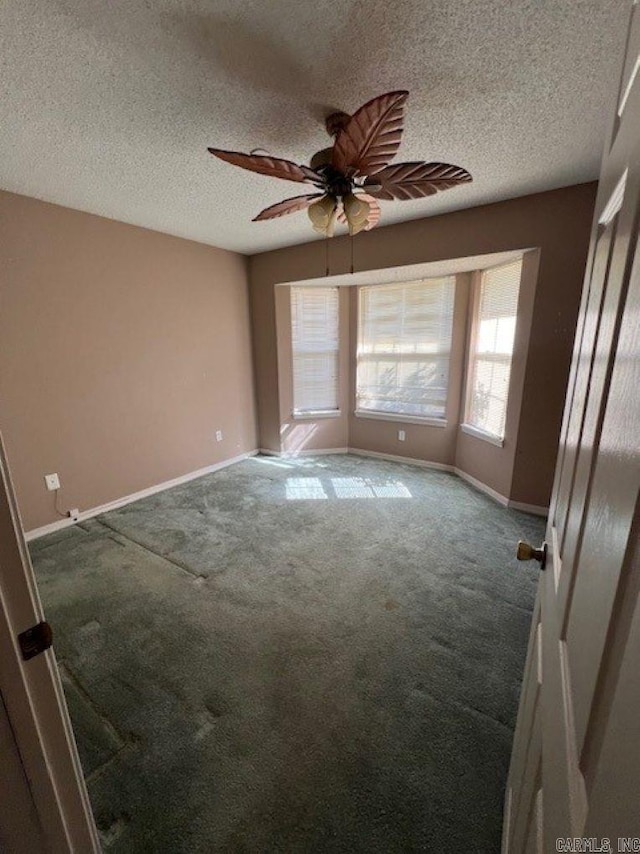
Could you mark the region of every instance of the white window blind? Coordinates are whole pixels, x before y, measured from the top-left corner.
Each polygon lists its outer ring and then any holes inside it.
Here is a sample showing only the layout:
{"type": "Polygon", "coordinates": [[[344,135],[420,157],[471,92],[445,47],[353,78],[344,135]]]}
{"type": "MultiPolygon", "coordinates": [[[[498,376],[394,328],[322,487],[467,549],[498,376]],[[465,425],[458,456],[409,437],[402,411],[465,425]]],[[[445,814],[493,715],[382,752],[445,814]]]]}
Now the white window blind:
{"type": "Polygon", "coordinates": [[[294,414],[334,411],[338,410],[338,354],[339,346],[338,323],[339,312],[338,291],[337,287],[291,287],[292,348],[293,352],[293,402],[294,414]]]}
{"type": "Polygon", "coordinates": [[[359,289],[359,317],[357,361],[357,410],[361,412],[385,413],[418,417],[444,419],[446,409],[455,289],[455,276],[404,284],[364,287],[359,289]]]}
{"type": "Polygon", "coordinates": [[[501,440],[504,436],[512,357],[515,333],[522,260],[482,272],[474,322],[474,333],[469,364],[466,423],[501,440]]]}

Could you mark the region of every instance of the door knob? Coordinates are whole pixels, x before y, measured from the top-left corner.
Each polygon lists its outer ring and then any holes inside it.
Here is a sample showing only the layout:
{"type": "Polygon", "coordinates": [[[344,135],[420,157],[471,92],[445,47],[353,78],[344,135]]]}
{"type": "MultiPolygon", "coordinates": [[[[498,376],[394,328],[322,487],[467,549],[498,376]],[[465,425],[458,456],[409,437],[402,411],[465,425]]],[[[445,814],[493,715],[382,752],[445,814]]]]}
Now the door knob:
{"type": "Polygon", "coordinates": [[[547,543],[543,542],[542,546],[538,548],[533,547],[528,543],[522,540],[518,542],[516,556],[519,561],[527,561],[535,559],[540,563],[540,568],[545,570],[547,554],[547,543]]]}

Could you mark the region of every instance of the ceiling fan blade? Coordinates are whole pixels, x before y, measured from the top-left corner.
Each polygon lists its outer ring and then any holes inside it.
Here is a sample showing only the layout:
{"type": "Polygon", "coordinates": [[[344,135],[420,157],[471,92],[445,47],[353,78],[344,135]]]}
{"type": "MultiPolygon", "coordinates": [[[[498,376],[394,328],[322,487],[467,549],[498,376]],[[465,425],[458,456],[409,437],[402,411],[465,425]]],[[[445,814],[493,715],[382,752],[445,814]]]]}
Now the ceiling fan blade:
{"type": "Polygon", "coordinates": [[[408,200],[422,198],[473,180],[468,171],[461,167],[449,164],[439,163],[409,162],[390,165],[377,172],[371,180],[372,188],[368,187],[366,179],[362,187],[375,198],[386,200],[408,200]]]}
{"type": "Polygon", "coordinates": [[[396,153],[401,141],[403,126],[403,108],[409,93],[403,90],[386,93],[371,100],[357,110],[343,129],[338,133],[333,147],[332,166],[349,178],[358,174],[371,175],[386,166],[396,153]]]}
{"type": "Polygon", "coordinates": [[[299,165],[287,160],[264,155],[254,155],[212,148],[207,149],[214,156],[226,162],[250,171],[269,176],[297,182],[314,183],[320,185],[324,184],[322,177],[308,167],[299,165]]]}
{"type": "Polygon", "coordinates": [[[252,221],[261,221],[280,217],[298,211],[305,209],[314,201],[322,197],[323,193],[315,193],[317,194],[302,195],[290,198],[270,206],[261,211],[252,221]]]}

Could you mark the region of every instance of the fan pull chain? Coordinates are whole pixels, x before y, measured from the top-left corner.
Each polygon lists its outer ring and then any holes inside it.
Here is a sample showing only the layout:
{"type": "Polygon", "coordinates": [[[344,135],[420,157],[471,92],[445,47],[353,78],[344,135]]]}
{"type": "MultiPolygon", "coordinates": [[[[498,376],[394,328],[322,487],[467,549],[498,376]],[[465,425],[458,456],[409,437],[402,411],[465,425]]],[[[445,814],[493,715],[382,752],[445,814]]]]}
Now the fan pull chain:
{"type": "Polygon", "coordinates": [[[353,235],[350,235],[350,248],[351,256],[350,269],[350,273],[353,274],[354,272],[354,240],[353,235]]]}
{"type": "Polygon", "coordinates": [[[325,276],[328,277],[330,272],[329,263],[329,239],[327,236],[325,239],[325,276]]]}

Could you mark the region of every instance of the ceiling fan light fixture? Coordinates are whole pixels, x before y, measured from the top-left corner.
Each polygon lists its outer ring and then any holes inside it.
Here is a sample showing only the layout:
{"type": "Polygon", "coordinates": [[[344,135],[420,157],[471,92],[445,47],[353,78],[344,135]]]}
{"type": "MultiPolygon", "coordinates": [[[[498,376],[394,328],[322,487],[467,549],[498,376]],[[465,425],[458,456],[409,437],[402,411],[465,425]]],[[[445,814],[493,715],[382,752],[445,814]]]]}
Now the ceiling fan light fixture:
{"type": "Polygon", "coordinates": [[[316,232],[328,237],[332,237],[334,232],[337,215],[337,202],[335,198],[326,195],[308,207],[308,215],[313,227],[316,232]]]}
{"type": "Polygon", "coordinates": [[[362,230],[367,226],[370,213],[370,207],[367,201],[358,197],[352,193],[344,196],[343,203],[344,212],[350,235],[353,236],[362,230]]]}

